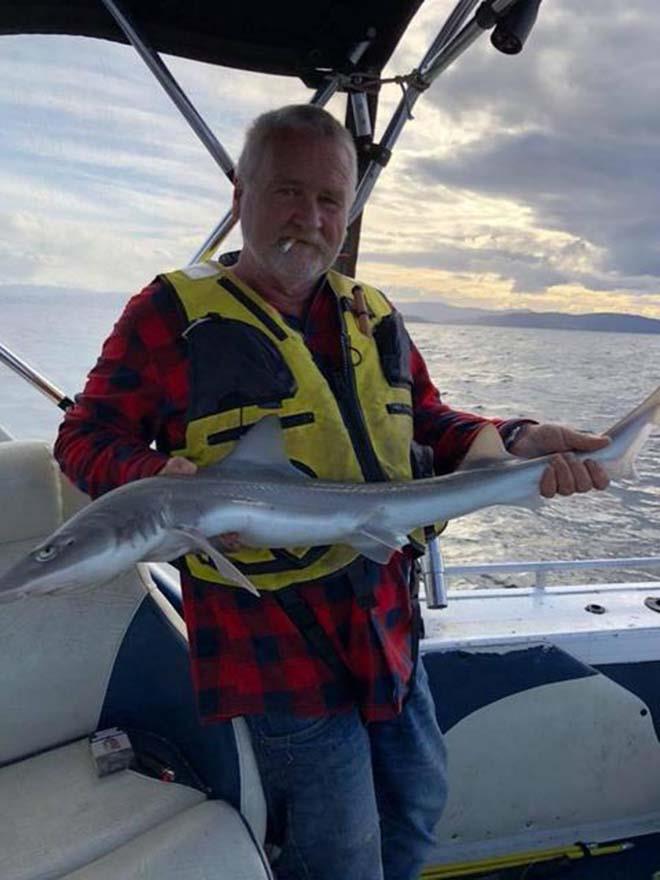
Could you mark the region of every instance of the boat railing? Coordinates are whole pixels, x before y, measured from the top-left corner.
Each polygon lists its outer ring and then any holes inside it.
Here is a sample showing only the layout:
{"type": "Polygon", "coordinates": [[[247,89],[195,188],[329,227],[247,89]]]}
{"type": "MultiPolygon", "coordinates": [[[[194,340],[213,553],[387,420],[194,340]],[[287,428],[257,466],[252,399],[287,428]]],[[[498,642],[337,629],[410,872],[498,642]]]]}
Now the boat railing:
{"type": "Polygon", "coordinates": [[[40,373],[5,345],[0,342],[0,363],[4,364],[17,375],[41,393],[62,410],[65,410],[74,403],[66,394],[47,378],[40,373]]]}
{"type": "Polygon", "coordinates": [[[478,563],[473,563],[462,565],[446,565],[438,548],[438,560],[431,560],[428,553],[423,562],[423,582],[427,609],[445,608],[448,603],[448,579],[452,577],[482,575],[530,573],[534,575],[533,587],[539,591],[544,591],[548,585],[548,574],[561,571],[609,569],[620,570],[634,568],[660,568],[660,556],[652,556],[556,560],[478,563]]]}

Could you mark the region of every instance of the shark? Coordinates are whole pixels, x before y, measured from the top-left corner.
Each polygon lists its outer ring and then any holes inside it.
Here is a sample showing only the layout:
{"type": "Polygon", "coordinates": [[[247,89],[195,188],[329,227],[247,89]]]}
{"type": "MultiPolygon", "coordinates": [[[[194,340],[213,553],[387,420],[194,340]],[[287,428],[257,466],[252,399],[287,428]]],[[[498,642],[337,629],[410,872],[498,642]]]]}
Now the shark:
{"type": "MultiPolygon", "coordinates": [[[[363,483],[326,481],[305,475],[290,462],[285,451],[284,434],[277,416],[267,416],[250,427],[227,457],[188,476],[149,477],[122,485],[95,500],[80,510],[0,577],[0,603],[105,582],[139,562],[169,562],[189,552],[205,553],[225,579],[258,595],[256,588],[214,540],[219,535],[236,532],[242,545],[250,547],[305,547],[344,544],[373,561],[384,563],[407,543],[414,528],[440,521],[453,519],[493,505],[535,506],[542,502],[538,483],[552,456],[523,459],[506,452],[496,427],[488,422],[476,436],[459,470],[450,474],[418,480],[363,483]]],[[[603,434],[611,441],[599,450],[575,455],[600,462],[611,480],[635,477],[634,460],[660,421],[660,387],[603,434]]]]}

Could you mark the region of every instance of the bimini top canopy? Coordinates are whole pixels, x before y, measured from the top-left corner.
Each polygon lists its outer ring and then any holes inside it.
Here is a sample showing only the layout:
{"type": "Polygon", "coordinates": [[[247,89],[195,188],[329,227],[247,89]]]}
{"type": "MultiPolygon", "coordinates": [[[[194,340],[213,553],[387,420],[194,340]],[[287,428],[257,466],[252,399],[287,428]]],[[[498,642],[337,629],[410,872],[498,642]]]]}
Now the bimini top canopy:
{"type": "MultiPolygon", "coordinates": [[[[371,43],[361,60],[362,69],[381,70],[393,52],[404,31],[423,0],[357,0],[280,0],[276,2],[260,0],[186,0],[120,0],[119,6],[156,51],[216,64],[262,72],[297,76],[315,87],[319,71],[344,70],[355,46],[368,39],[371,43]]],[[[90,36],[126,43],[126,38],[101,0],[5,0],[0,6],[0,34],[60,34],[90,36]]]]}

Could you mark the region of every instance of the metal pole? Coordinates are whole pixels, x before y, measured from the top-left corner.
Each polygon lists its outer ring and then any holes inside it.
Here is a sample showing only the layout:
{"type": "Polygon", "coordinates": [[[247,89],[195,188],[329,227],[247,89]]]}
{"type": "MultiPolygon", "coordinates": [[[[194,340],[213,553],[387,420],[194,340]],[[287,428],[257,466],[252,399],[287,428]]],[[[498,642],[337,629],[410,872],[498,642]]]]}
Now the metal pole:
{"type": "MultiPolygon", "coordinates": [[[[412,109],[421,95],[443,71],[447,69],[486,29],[478,22],[478,15],[475,15],[468,24],[448,42],[443,45],[439,35],[422,61],[418,70],[417,81],[412,81],[396,109],[381,141],[381,145],[385,152],[391,152],[405,124],[411,116],[412,109]]],[[[385,165],[372,161],[360,182],[350,216],[350,222],[362,211],[385,165]]],[[[493,0],[491,8],[494,13],[500,14],[517,0],[493,0]]]]}
{"type": "MultiPolygon", "coordinates": [[[[429,86],[438,75],[442,72],[480,36],[491,27],[480,24],[479,9],[477,13],[465,27],[435,54],[428,53],[420,69],[420,74],[429,86]]],[[[511,6],[515,5],[517,0],[493,0],[489,7],[495,15],[501,15],[511,6]]]]}
{"type": "Polygon", "coordinates": [[[310,103],[317,106],[324,107],[337,91],[340,84],[340,78],[336,76],[328,80],[328,82],[318,88],[312,97],[310,103]]]}
{"type": "Polygon", "coordinates": [[[199,250],[195,253],[190,262],[192,264],[209,260],[219,245],[227,236],[234,226],[236,222],[231,211],[229,211],[216,226],[209,235],[199,250]]]}
{"type": "Polygon", "coordinates": [[[660,564],[660,557],[617,557],[613,558],[595,558],[580,560],[562,560],[540,561],[529,560],[524,562],[484,563],[474,563],[463,565],[452,565],[444,567],[444,572],[446,577],[461,575],[490,574],[500,573],[507,574],[530,572],[552,572],[570,570],[595,569],[609,569],[625,567],[639,567],[651,564],[660,564]]]}
{"type": "MultiPolygon", "coordinates": [[[[230,210],[219,222],[207,237],[205,241],[191,259],[191,263],[199,262],[210,259],[221,243],[227,236],[236,223],[230,210]]],[[[341,76],[334,76],[318,88],[311,99],[310,104],[322,107],[332,98],[339,88],[341,81],[341,76]]],[[[350,56],[351,62],[357,62],[369,45],[369,41],[364,41],[356,46],[350,56]]]]}
{"type": "MultiPolygon", "coordinates": [[[[350,92],[347,100],[346,127],[353,137],[357,155],[357,171],[359,180],[371,164],[370,153],[373,142],[373,132],[375,127],[378,103],[378,93],[350,92]]],[[[334,267],[343,274],[351,277],[355,276],[363,216],[361,213],[351,218],[343,245],[334,267]]]]}
{"type": "Polygon", "coordinates": [[[444,573],[444,564],[441,552],[439,536],[434,533],[427,541],[427,551],[423,563],[423,575],[425,587],[426,604],[429,609],[439,609],[447,607],[448,599],[446,580],[444,573]]]}
{"type": "Polygon", "coordinates": [[[74,402],[57,387],[4,345],[0,343],[0,362],[4,363],[14,372],[34,387],[61,409],[66,411],[74,402]]]}
{"type": "Polygon", "coordinates": [[[424,61],[434,56],[456,33],[465,19],[479,2],[479,0],[460,0],[460,1],[448,18],[445,24],[435,39],[428,51],[424,61]]]}
{"type": "Polygon", "coordinates": [[[545,591],[548,581],[547,572],[542,570],[537,570],[535,577],[535,589],[541,592],[545,591]]]}
{"type": "Polygon", "coordinates": [[[234,174],[234,163],[230,157],[181,88],[159,56],[138,31],[114,0],[101,0],[130,42],[206,148],[231,182],[234,174]]]}

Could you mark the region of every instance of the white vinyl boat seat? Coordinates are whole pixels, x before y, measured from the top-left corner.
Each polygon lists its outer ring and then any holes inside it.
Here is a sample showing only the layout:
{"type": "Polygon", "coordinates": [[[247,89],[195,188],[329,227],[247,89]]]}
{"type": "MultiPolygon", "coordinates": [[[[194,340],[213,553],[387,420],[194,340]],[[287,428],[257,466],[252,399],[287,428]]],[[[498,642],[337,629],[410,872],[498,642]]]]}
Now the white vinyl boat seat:
{"type": "MultiPolygon", "coordinates": [[[[265,834],[264,800],[246,728],[242,721],[200,726],[188,669],[187,644],[182,622],[155,587],[146,568],[141,566],[108,583],[57,595],[31,598],[0,606],[0,879],[7,880],[258,880],[272,877],[261,847],[265,834]],[[91,753],[89,736],[97,730],[116,726],[128,732],[137,757],[132,767],[99,778],[91,753]]],[[[45,443],[6,441],[0,442],[0,572],[60,525],[85,499],[61,477],[45,443]]]]}

